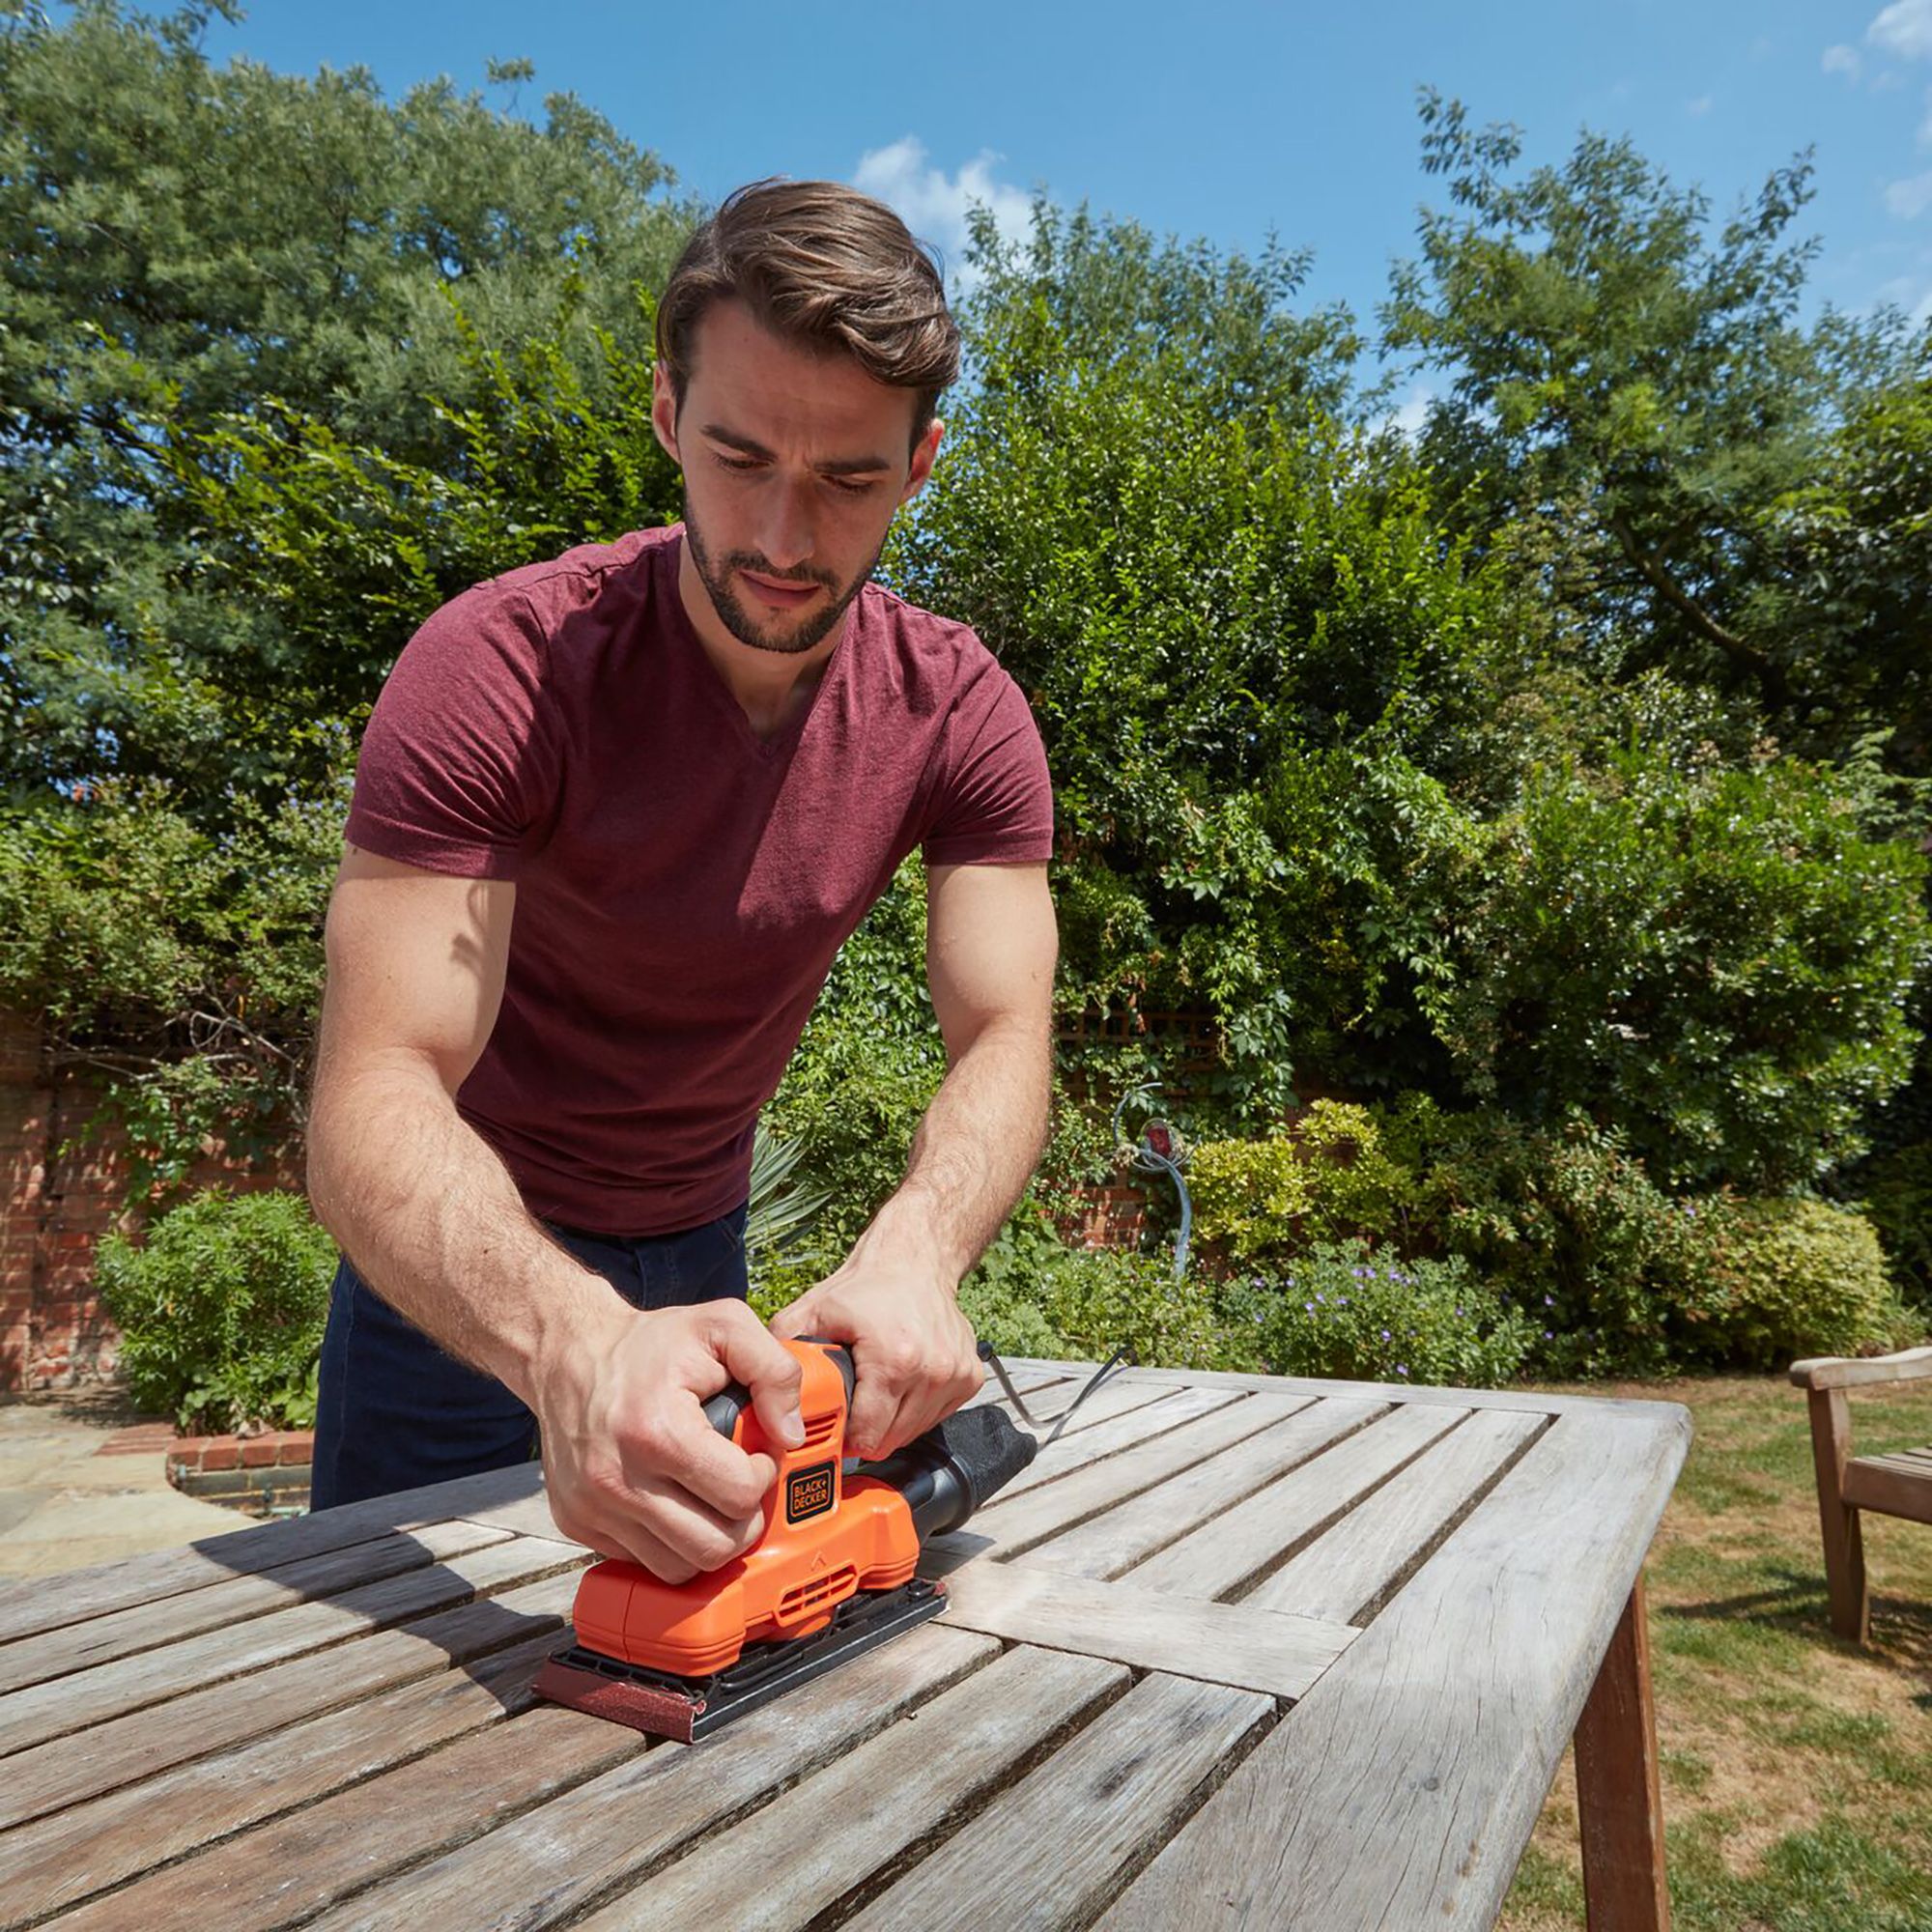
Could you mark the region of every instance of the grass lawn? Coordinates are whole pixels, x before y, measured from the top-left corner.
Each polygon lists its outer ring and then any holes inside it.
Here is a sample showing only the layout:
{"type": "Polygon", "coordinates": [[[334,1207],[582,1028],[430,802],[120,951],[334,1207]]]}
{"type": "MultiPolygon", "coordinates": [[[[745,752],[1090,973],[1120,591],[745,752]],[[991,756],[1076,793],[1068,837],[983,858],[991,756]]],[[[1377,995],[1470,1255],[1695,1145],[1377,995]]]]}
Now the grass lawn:
{"type": "MultiPolygon", "coordinates": [[[[1652,1654],[1674,1925],[1678,1932],[1932,1932],[1932,1527],[1866,1514],[1863,1534],[1873,1603],[1871,1647],[1861,1652],[1830,1634],[1804,1396],[1779,1379],[1727,1378],[1574,1391],[1678,1400],[1691,1409],[1697,1433],[1648,1564],[1652,1654]]],[[[1584,1926],[1573,1769],[1560,1771],[1500,1921],[1503,1932],[1564,1932],[1584,1926]]],[[[1852,1396],[1855,1454],[1932,1443],[1932,1383],[1852,1396]]]]}

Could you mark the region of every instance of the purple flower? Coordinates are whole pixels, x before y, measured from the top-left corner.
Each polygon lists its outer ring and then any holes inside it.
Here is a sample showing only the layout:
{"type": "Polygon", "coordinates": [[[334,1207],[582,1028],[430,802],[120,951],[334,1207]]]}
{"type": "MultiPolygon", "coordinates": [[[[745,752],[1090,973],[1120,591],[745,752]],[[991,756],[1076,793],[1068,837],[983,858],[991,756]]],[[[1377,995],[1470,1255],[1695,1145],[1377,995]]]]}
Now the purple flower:
{"type": "Polygon", "coordinates": [[[1401,1376],[1406,1378],[1408,1374],[1408,1370],[1406,1364],[1397,1364],[1396,1373],[1401,1376]]]}
{"type": "Polygon", "coordinates": [[[1384,1328],[1380,1330],[1380,1338],[1384,1341],[1389,1341],[1391,1337],[1390,1329],[1384,1328]]]}
{"type": "Polygon", "coordinates": [[[1553,1335],[1552,1331],[1546,1329],[1543,1333],[1545,1339],[1553,1339],[1553,1335]]]}
{"type": "Polygon", "coordinates": [[[1544,1304],[1547,1308],[1554,1306],[1553,1296],[1547,1294],[1544,1298],[1544,1304]]]}
{"type": "Polygon", "coordinates": [[[1304,1302],[1304,1308],[1305,1312],[1313,1313],[1314,1302],[1304,1302]]]}

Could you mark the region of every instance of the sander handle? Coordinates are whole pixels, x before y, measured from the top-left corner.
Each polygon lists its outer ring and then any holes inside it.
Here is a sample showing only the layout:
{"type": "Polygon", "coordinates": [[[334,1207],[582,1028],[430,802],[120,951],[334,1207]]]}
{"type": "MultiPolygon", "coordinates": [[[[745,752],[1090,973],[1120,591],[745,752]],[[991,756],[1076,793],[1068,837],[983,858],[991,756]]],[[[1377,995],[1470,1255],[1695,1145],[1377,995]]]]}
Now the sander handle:
{"type": "MultiPolygon", "coordinates": [[[[752,1397],[746,1386],[734,1381],[703,1403],[702,1409],[706,1419],[717,1433],[727,1439],[733,1439],[740,1418],[752,1407],[752,1397]]],[[[855,1385],[856,1376],[850,1352],[844,1346],[816,1337],[800,1337],[800,1341],[820,1348],[838,1369],[844,1385],[846,1401],[849,1406],[855,1385]]]]}

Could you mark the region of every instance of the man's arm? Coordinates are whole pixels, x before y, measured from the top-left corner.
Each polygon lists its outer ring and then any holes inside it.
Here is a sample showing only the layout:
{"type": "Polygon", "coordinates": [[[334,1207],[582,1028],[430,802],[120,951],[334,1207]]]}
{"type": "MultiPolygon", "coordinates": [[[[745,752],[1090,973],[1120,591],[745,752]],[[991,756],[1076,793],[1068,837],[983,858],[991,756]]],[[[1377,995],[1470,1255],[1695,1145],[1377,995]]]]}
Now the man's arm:
{"type": "Polygon", "coordinates": [[[780,1335],[821,1334],[852,1345],[858,1374],[849,1435],[857,1454],[884,1456],[942,1419],[978,1390],[981,1374],[970,1326],[956,1307],[956,1286],[994,1236],[1032,1175],[1046,1135],[1051,1081],[1051,1003],[1057,938],[1045,867],[934,867],[928,877],[927,974],[934,1006],[951,1067],[917,1131],[906,1177],[837,1271],[774,1319],[780,1335]]]}
{"type": "Polygon", "coordinates": [[[699,1404],[734,1378],[752,1387],[762,1421],[781,1438],[797,1432],[797,1364],[737,1301],[642,1314],[551,1239],[528,1213],[501,1161],[459,1116],[453,1098],[487,1043],[501,998],[516,892],[512,883],[445,877],[349,848],[327,919],[327,978],[309,1131],[308,1189],[317,1213],[372,1288],[448,1350],[502,1381],[539,1417],[551,1510],[562,1532],[607,1553],[630,1556],[672,1582],[726,1561],[753,1541],[775,1464],[724,1441],[703,1421],[699,1404]]]}

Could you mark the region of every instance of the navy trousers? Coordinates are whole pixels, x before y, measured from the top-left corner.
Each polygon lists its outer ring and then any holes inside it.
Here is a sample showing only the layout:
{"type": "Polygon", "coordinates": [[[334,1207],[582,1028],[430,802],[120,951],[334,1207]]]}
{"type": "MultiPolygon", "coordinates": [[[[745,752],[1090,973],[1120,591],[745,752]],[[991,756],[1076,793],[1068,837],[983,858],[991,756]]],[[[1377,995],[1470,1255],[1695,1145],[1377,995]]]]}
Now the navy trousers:
{"type": "MultiPolygon", "coordinates": [[[[321,1361],[310,1507],[320,1509],[526,1462],[536,1450],[536,1417],[505,1386],[452,1358],[372,1291],[344,1258],[334,1280],[321,1361]]],[[[743,1208],[702,1227],[669,1236],[631,1238],[598,1236],[551,1226],[553,1237],[640,1309],[658,1309],[748,1294],[743,1208]]]]}

